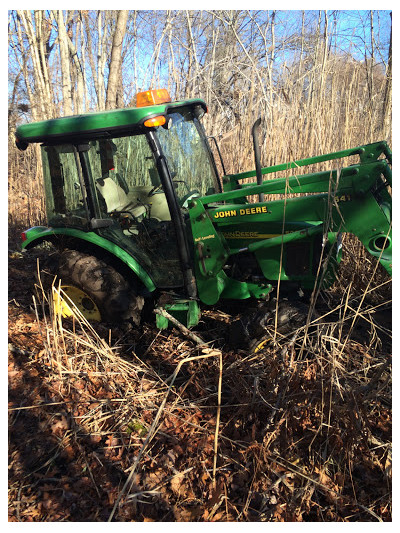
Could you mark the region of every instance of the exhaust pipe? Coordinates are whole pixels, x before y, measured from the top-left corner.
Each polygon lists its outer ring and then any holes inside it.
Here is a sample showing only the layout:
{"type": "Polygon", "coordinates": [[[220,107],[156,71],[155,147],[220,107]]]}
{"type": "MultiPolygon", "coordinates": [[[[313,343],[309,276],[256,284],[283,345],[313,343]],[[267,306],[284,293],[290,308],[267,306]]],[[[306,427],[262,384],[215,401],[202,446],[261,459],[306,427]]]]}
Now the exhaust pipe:
{"type": "MultiPolygon", "coordinates": [[[[261,123],[261,118],[258,118],[255,122],[252,128],[253,145],[254,149],[255,164],[257,181],[257,185],[262,185],[263,181],[261,170],[260,157],[260,151],[258,139],[258,133],[259,127],[261,123]]],[[[264,202],[264,193],[259,193],[259,203],[264,202]]]]}

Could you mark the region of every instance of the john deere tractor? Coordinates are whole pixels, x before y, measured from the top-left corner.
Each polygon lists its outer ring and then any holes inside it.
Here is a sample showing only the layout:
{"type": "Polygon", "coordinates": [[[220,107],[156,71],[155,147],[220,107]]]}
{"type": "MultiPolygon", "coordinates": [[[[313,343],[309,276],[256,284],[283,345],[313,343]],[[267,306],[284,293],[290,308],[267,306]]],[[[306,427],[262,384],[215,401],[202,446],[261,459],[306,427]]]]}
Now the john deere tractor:
{"type": "MultiPolygon", "coordinates": [[[[161,307],[186,326],[193,327],[199,322],[201,305],[214,305],[222,299],[264,301],[274,296],[278,283],[280,294],[290,295],[310,291],[316,287],[327,287],[334,281],[336,268],[341,259],[341,235],[346,232],[356,235],[368,251],[391,274],[392,248],[391,225],[391,153],[386,143],[381,142],[264,168],[260,164],[258,136],[259,119],[253,127],[255,171],[221,176],[201,120],[208,107],[199,99],[172,102],[166,90],[153,90],[137,94],[137,107],[86,114],[21,125],[16,132],[16,145],[23,150],[31,143],[40,143],[41,147],[48,226],[33,227],[22,232],[23,248],[28,249],[47,241],[53,244],[57,252],[44,268],[62,287],[57,300],[65,317],[76,307],[88,320],[118,323],[125,320],[139,324],[144,304],[161,307]],[[306,174],[295,171],[301,167],[329,162],[331,169],[306,174]]],[[[168,318],[157,314],[157,326],[168,327],[168,318]]],[[[218,167],[225,169],[217,143],[218,167]]]]}

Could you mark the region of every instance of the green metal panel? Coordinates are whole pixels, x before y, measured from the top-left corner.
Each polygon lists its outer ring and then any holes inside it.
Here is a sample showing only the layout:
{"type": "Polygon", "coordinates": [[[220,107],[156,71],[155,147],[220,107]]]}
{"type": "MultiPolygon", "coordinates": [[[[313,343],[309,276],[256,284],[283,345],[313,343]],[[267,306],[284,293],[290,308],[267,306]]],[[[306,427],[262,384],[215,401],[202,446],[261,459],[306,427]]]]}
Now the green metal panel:
{"type": "MultiPolygon", "coordinates": [[[[164,305],[163,308],[176,319],[188,328],[196,326],[200,319],[201,313],[197,301],[193,300],[182,300],[175,300],[173,303],[164,305]]],[[[159,329],[166,329],[170,324],[169,319],[156,313],[156,324],[159,329]]]]}
{"type": "Polygon", "coordinates": [[[208,305],[213,305],[221,298],[230,299],[263,298],[271,291],[271,285],[263,282],[258,284],[242,282],[228,277],[222,269],[225,264],[230,252],[222,233],[217,231],[216,228],[201,202],[196,200],[191,202],[189,212],[194,243],[195,265],[196,280],[199,298],[208,305]]]}
{"type": "MultiPolygon", "coordinates": [[[[283,244],[296,240],[308,238],[327,229],[334,232],[348,232],[357,236],[365,246],[369,253],[378,259],[387,271],[391,274],[392,243],[390,221],[390,204],[385,203],[379,204],[371,192],[350,186],[339,189],[335,204],[327,193],[272,201],[267,203],[268,209],[267,213],[257,213],[256,208],[264,204],[245,204],[236,208],[236,215],[215,218],[215,213],[219,210],[209,210],[210,216],[214,216],[213,220],[224,233],[230,246],[229,234],[235,235],[235,226],[239,231],[245,229],[249,232],[249,237],[240,241],[243,249],[245,245],[250,252],[268,248],[279,247],[283,244]],[[270,223],[272,230],[271,234],[263,240],[257,239],[251,230],[257,227],[261,235],[265,232],[270,223]],[[276,227],[272,223],[282,224],[284,213],[286,222],[285,235],[275,236],[276,227]],[[296,230],[292,227],[295,220],[305,226],[296,230]],[[388,235],[384,251],[378,247],[388,235]],[[331,219],[331,227],[324,228],[323,223],[331,219]],[[312,221],[312,226],[308,227],[312,221]],[[289,228],[290,232],[286,233],[289,228]]],[[[370,180],[375,181],[376,177],[365,175],[365,186],[370,180]]],[[[240,251],[236,248],[231,250],[231,254],[240,251]]],[[[225,212],[233,214],[235,210],[229,209],[225,212]]],[[[382,189],[381,193],[388,192],[382,189]]]]}
{"type": "Polygon", "coordinates": [[[105,133],[120,129],[134,128],[144,122],[147,118],[168,113],[169,111],[184,105],[200,105],[206,109],[206,104],[201,99],[191,99],[184,101],[164,104],[137,108],[129,108],[97,112],[65,117],[22,125],[17,128],[16,133],[17,140],[28,143],[33,142],[44,142],[59,138],[68,137],[75,135],[80,136],[101,131],[105,133]]]}
{"type": "MultiPolygon", "coordinates": [[[[255,171],[225,177],[225,192],[198,198],[196,209],[200,209],[198,203],[208,207],[207,214],[218,232],[223,235],[231,256],[242,253],[253,254],[266,280],[298,281],[303,288],[313,288],[316,281],[317,269],[314,259],[319,256],[318,248],[325,236],[324,257],[330,258],[325,264],[327,285],[332,283],[337,265],[341,257],[338,235],[342,232],[352,233],[358,237],[371,255],[377,258],[390,274],[392,270],[391,207],[391,196],[386,186],[391,185],[391,152],[384,141],[353,149],[320,156],[285,165],[279,165],[262,169],[264,174],[351,156],[359,156],[359,163],[341,169],[339,176],[337,170],[266,180],[260,186],[254,183],[238,184],[239,179],[254,177],[255,171]],[[309,254],[308,269],[290,272],[296,242],[309,254]],[[260,194],[277,195],[277,199],[260,203],[248,203],[248,197],[260,194]],[[289,193],[297,196],[289,197],[289,193]]],[[[224,271],[219,271],[214,280],[208,280],[208,289],[214,296],[240,298],[256,294],[251,284],[231,280],[224,271]],[[218,285],[224,285],[223,289],[216,290],[218,285]]]]}
{"type": "Polygon", "coordinates": [[[92,243],[97,246],[106,250],[115,256],[128,266],[138,277],[150,292],[156,289],[154,283],[148,274],[134,258],[118,246],[108,240],[101,237],[93,232],[85,232],[77,229],[67,228],[51,228],[40,226],[31,228],[25,231],[26,239],[22,244],[23,249],[33,246],[44,240],[48,240],[55,235],[63,235],[92,243]]]}
{"type": "Polygon", "coordinates": [[[225,287],[224,279],[218,276],[228,257],[227,248],[222,235],[218,233],[210,218],[206,212],[203,204],[196,199],[190,202],[190,208],[189,212],[194,245],[195,263],[195,270],[196,280],[199,297],[205,304],[212,305],[217,302],[225,287]]]}
{"type": "Polygon", "coordinates": [[[224,289],[221,294],[221,298],[228,299],[245,299],[249,298],[264,299],[272,289],[272,285],[271,285],[265,281],[259,283],[245,282],[230,278],[226,275],[224,271],[221,271],[218,276],[223,279],[224,289]]]}

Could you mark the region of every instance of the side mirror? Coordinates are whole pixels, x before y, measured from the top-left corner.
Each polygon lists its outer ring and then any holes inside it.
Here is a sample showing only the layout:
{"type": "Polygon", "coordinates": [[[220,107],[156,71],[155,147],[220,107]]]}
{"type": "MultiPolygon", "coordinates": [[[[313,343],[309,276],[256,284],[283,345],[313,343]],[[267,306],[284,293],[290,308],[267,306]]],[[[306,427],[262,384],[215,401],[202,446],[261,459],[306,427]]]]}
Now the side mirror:
{"type": "Polygon", "coordinates": [[[29,144],[16,138],[16,144],[17,148],[21,151],[25,151],[27,149],[28,145],[29,144]]]}

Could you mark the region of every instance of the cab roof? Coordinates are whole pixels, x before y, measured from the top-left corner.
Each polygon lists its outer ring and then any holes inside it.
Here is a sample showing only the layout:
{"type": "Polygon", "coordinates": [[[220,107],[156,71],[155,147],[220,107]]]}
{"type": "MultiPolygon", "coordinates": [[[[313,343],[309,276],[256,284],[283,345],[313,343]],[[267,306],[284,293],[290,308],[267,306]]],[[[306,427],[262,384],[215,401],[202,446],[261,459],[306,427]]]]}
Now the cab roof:
{"type": "Polygon", "coordinates": [[[180,107],[200,105],[203,109],[207,110],[205,102],[200,99],[190,99],[182,101],[142,107],[136,107],[89,113],[30,123],[19,126],[16,131],[16,144],[21,149],[26,149],[29,143],[41,143],[70,142],[86,139],[118,135],[142,128],[144,121],[155,116],[167,114],[180,107]]]}

